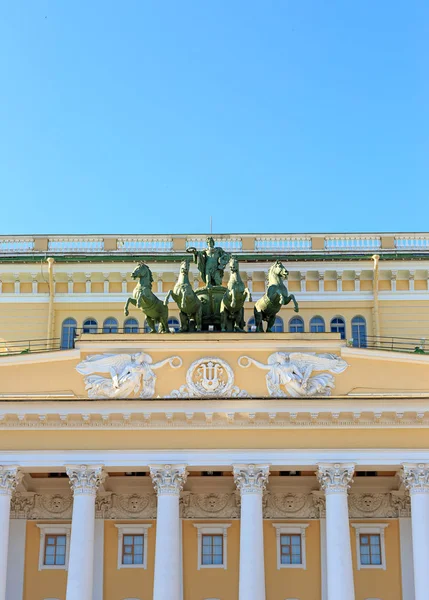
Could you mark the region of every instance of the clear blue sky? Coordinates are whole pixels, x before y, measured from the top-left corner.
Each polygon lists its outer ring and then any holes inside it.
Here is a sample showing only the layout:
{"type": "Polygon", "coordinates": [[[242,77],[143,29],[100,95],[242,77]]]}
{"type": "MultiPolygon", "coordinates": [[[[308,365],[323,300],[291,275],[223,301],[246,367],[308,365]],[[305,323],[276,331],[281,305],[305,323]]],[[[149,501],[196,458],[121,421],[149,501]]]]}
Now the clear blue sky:
{"type": "Polygon", "coordinates": [[[211,213],[215,232],[249,232],[429,230],[429,1],[421,0],[0,0],[0,188],[1,206],[0,233],[122,233],[207,232],[211,213]]]}

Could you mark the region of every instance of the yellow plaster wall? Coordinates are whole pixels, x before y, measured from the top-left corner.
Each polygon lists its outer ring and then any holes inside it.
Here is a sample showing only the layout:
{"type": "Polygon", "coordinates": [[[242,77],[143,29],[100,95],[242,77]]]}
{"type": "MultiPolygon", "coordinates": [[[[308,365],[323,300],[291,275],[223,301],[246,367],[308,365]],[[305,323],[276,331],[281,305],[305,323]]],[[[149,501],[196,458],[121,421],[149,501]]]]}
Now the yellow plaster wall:
{"type": "Polygon", "coordinates": [[[402,600],[401,571],[400,547],[399,524],[397,520],[376,520],[372,519],[367,521],[357,521],[353,520],[353,523],[364,522],[373,524],[378,523],[389,523],[385,531],[386,569],[365,569],[357,570],[356,543],[356,530],[351,526],[351,543],[354,568],[355,600],[365,600],[368,598],[380,598],[388,600],[402,600]]]}
{"type": "Polygon", "coordinates": [[[125,598],[142,598],[146,600],[152,599],[154,576],[154,564],[156,532],[155,521],[137,521],[105,521],[104,537],[104,589],[103,600],[122,600],[125,598]],[[130,523],[134,524],[143,523],[148,523],[152,525],[148,530],[147,563],[147,569],[139,568],[124,568],[118,569],[118,530],[114,524],[121,524],[130,523]]]}
{"type": "MultiPolygon", "coordinates": [[[[57,598],[60,600],[65,600],[67,580],[67,571],[54,569],[40,570],[38,568],[40,540],[40,531],[36,523],[32,521],[28,521],[26,531],[25,566],[24,589],[23,600],[45,600],[45,598],[57,598]]],[[[60,525],[60,522],[39,521],[41,522],[60,525]]]]}
{"type": "MultiPolygon", "coordinates": [[[[239,554],[240,526],[238,521],[222,520],[222,523],[232,523],[227,533],[227,569],[198,569],[198,553],[197,530],[193,523],[204,523],[204,521],[183,521],[183,554],[184,576],[184,600],[203,600],[207,598],[219,598],[223,600],[236,600],[238,596],[239,554]]],[[[216,521],[210,521],[209,525],[216,525],[216,521]]]]}
{"type": "Polygon", "coordinates": [[[306,569],[296,568],[277,568],[277,552],[276,531],[272,523],[282,523],[294,526],[298,521],[266,521],[264,523],[264,543],[266,584],[267,600],[283,600],[287,598],[298,598],[304,600],[321,600],[321,565],[320,542],[320,528],[319,521],[299,521],[310,525],[306,530],[306,569]]]}

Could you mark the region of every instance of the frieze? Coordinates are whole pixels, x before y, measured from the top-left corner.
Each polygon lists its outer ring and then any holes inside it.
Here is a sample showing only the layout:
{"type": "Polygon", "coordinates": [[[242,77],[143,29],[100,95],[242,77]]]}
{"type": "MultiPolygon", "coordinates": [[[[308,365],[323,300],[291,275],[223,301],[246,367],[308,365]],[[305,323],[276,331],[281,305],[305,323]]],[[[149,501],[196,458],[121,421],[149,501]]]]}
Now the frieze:
{"type": "MultiPolygon", "coordinates": [[[[307,493],[299,493],[290,491],[276,492],[266,491],[263,496],[263,519],[317,519],[325,517],[325,495],[318,490],[307,493]]],[[[180,499],[180,516],[184,519],[240,519],[241,500],[239,490],[228,493],[209,492],[205,493],[182,492],[180,499]]],[[[72,518],[73,497],[69,494],[38,494],[27,492],[16,492],[11,499],[11,519],[44,520],[68,520],[72,518]]],[[[349,514],[350,519],[387,519],[411,516],[409,494],[401,491],[394,491],[386,493],[352,493],[348,494],[349,514]]],[[[156,519],[157,507],[157,497],[155,493],[140,494],[136,493],[120,494],[109,492],[99,492],[95,502],[97,519],[156,519]]]]}

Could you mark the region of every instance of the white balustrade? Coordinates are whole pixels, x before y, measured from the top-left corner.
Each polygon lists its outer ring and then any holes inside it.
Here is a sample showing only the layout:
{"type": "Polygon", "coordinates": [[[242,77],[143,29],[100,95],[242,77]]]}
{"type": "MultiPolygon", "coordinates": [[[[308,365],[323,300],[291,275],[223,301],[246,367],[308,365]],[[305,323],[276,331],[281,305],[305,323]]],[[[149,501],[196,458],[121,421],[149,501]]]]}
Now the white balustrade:
{"type": "Polygon", "coordinates": [[[285,251],[289,250],[302,251],[308,251],[312,250],[312,242],[310,236],[261,236],[255,238],[255,251],[269,252],[276,251],[285,251]]]}
{"type": "Polygon", "coordinates": [[[10,238],[8,239],[4,238],[0,240],[0,253],[15,253],[34,251],[34,240],[31,238],[10,238]]]}
{"type": "Polygon", "coordinates": [[[134,236],[132,237],[119,237],[117,240],[117,251],[122,252],[170,252],[173,248],[173,241],[171,237],[159,237],[147,236],[143,237],[139,236],[134,236]]]}
{"type": "Polygon", "coordinates": [[[67,253],[96,252],[104,252],[104,242],[103,238],[95,238],[83,236],[81,237],[60,237],[50,238],[48,242],[48,251],[51,252],[67,253]]]}
{"type": "MultiPolygon", "coordinates": [[[[242,252],[242,241],[240,237],[228,237],[214,237],[216,247],[217,246],[221,246],[225,251],[230,252],[242,252]]],[[[197,237],[187,238],[186,243],[186,248],[194,247],[198,250],[204,250],[207,246],[207,236],[199,236],[197,237]]]]}
{"type": "Polygon", "coordinates": [[[429,235],[405,235],[403,236],[395,236],[395,248],[399,250],[429,250],[429,235]]]}
{"type": "Polygon", "coordinates": [[[325,236],[325,250],[334,251],[350,250],[365,251],[374,251],[381,248],[381,236],[374,236],[358,235],[354,236],[348,235],[340,235],[338,236],[325,236]]]}

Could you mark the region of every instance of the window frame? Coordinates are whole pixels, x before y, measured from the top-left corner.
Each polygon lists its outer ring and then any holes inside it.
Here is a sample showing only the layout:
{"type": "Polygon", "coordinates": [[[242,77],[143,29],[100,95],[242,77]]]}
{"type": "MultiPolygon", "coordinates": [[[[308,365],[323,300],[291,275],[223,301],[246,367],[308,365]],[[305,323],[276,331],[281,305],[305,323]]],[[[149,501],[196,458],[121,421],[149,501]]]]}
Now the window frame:
{"type": "Polygon", "coordinates": [[[376,523],[372,524],[366,523],[351,524],[355,530],[356,546],[357,570],[371,569],[386,570],[387,568],[385,545],[385,538],[384,531],[390,525],[387,523],[376,523]],[[361,563],[361,551],[360,536],[363,535],[380,535],[380,541],[381,563],[378,565],[366,565],[361,563]]]}
{"type": "Polygon", "coordinates": [[[40,531],[39,555],[38,566],[38,570],[68,570],[70,546],[71,524],[56,525],[46,524],[36,524],[40,531]],[[46,536],[50,535],[66,535],[65,564],[63,565],[45,565],[45,558],[46,536]]]}
{"type": "Polygon", "coordinates": [[[320,315],[316,315],[311,318],[309,323],[310,333],[326,333],[326,323],[324,318],[320,315]],[[317,328],[321,327],[323,328],[320,332],[317,328]],[[312,329],[313,325],[316,329],[314,332],[312,329]]]}
{"type": "Polygon", "coordinates": [[[288,331],[289,333],[298,334],[305,333],[305,323],[303,318],[299,316],[295,316],[291,317],[288,323],[288,331]],[[291,331],[292,322],[295,320],[299,320],[301,323],[302,327],[302,331],[291,331]]]}
{"type": "Polygon", "coordinates": [[[347,340],[347,336],[346,319],[340,315],[335,315],[337,316],[332,317],[330,321],[330,332],[333,333],[340,333],[340,336],[342,340],[347,340]],[[344,327],[344,338],[340,331],[333,331],[332,327],[339,327],[338,323],[333,324],[333,320],[334,321],[337,320],[342,321],[342,323],[344,327]]]}
{"type": "Polygon", "coordinates": [[[227,569],[227,531],[231,526],[231,524],[219,523],[215,525],[201,524],[194,524],[194,526],[197,530],[197,541],[198,547],[197,568],[198,570],[203,569],[227,569]],[[202,541],[204,535],[222,535],[223,539],[223,563],[214,565],[215,564],[206,565],[202,564],[202,541]]]}
{"type": "Polygon", "coordinates": [[[105,334],[117,334],[119,330],[119,324],[118,320],[114,317],[111,316],[104,319],[102,327],[102,333],[105,334]],[[112,325],[107,325],[108,321],[114,321],[115,325],[111,326],[112,325]],[[112,331],[112,329],[114,329],[117,331],[112,331]]]}
{"type": "Polygon", "coordinates": [[[75,318],[71,317],[67,317],[62,321],[61,328],[61,343],[60,341],[61,350],[66,350],[74,348],[74,341],[76,336],[77,326],[77,322],[75,318]],[[65,337],[67,337],[67,345],[63,344],[65,337]],[[72,321],[74,324],[73,326],[72,321]]]}
{"type": "Polygon", "coordinates": [[[367,343],[368,331],[367,322],[366,318],[361,315],[355,315],[351,320],[351,335],[353,342],[353,347],[362,348],[367,348],[367,343]],[[353,327],[358,327],[358,333],[357,337],[354,336],[353,327]],[[364,333],[362,336],[359,329],[364,328],[364,333]],[[361,338],[364,341],[361,345],[361,338]],[[355,322],[359,320],[361,322],[355,322]]]}
{"type": "Polygon", "coordinates": [[[170,333],[176,333],[179,331],[181,326],[180,321],[177,317],[173,316],[170,316],[168,319],[168,324],[170,333]],[[171,331],[172,327],[174,331],[172,332],[171,331]],[[173,320],[174,322],[174,323],[172,322],[173,320]]]}
{"type": "Polygon", "coordinates": [[[289,569],[291,568],[295,568],[306,570],[306,530],[309,526],[309,524],[298,523],[296,524],[274,523],[272,524],[276,531],[277,564],[277,569],[279,570],[285,568],[289,569]],[[301,564],[283,564],[281,561],[281,535],[301,535],[301,564]]]}
{"type": "Polygon", "coordinates": [[[95,318],[91,317],[90,317],[83,319],[82,329],[82,333],[87,334],[93,335],[98,333],[98,322],[95,318]],[[89,321],[93,321],[95,324],[95,326],[91,325],[84,325],[89,321]],[[85,332],[84,330],[85,328],[92,329],[96,328],[95,329],[95,331],[89,331],[85,332]]]}
{"type": "Polygon", "coordinates": [[[117,569],[134,569],[138,568],[147,570],[147,558],[148,536],[148,530],[153,526],[150,524],[114,524],[118,531],[118,542],[117,565],[117,569]],[[123,539],[124,535],[143,535],[143,560],[142,564],[123,564],[123,539]]]}
{"type": "Polygon", "coordinates": [[[129,317],[124,321],[123,328],[124,333],[129,334],[134,334],[139,333],[139,327],[140,329],[139,321],[134,317],[129,317]],[[125,331],[128,329],[137,329],[137,331],[125,331]],[[132,320],[133,324],[129,326],[129,321],[130,323],[132,320]]]}

